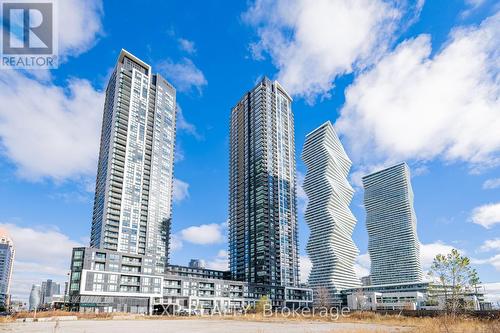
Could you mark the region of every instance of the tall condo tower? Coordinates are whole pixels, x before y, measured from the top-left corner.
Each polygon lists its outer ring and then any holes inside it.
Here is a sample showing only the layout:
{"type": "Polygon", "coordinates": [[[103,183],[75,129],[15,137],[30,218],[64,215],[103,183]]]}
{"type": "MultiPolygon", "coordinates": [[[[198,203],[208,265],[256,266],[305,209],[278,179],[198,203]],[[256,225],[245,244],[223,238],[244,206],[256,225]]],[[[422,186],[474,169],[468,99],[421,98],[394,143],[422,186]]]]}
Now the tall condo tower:
{"type": "Polygon", "coordinates": [[[278,82],[264,78],[251,90],[245,94],[232,110],[230,124],[229,199],[229,253],[231,274],[234,279],[261,284],[284,286],[298,286],[298,235],[296,203],[296,172],[293,113],[291,107],[292,99],[278,82]]]}
{"type": "Polygon", "coordinates": [[[352,199],[354,191],[347,179],[351,163],[331,123],[328,121],[307,135],[302,156],[307,168],[303,187],[308,197],[308,203],[305,215],[305,219],[310,229],[310,235],[306,250],[312,262],[312,267],[308,282],[311,288],[316,291],[320,288],[326,288],[332,298],[342,290],[348,288],[354,288],[360,286],[360,282],[355,273],[354,266],[356,258],[359,252],[352,239],[352,233],[357,221],[349,209],[349,205],[352,199]]]}
{"type": "Polygon", "coordinates": [[[156,257],[157,265],[165,265],[168,260],[169,234],[170,229],[173,182],[173,168],[176,120],[176,92],[172,85],[157,74],[152,74],[150,66],[123,49],[107,86],[104,109],[91,234],[91,247],[113,250],[126,253],[147,255],[156,257]]]}
{"type": "Polygon", "coordinates": [[[0,306],[8,307],[10,300],[10,288],[12,273],[15,252],[14,247],[12,240],[5,233],[0,230],[0,306]]]}
{"type": "Polygon", "coordinates": [[[368,251],[371,259],[371,280],[374,285],[420,282],[423,278],[420,256],[420,247],[417,232],[417,220],[413,205],[413,193],[410,181],[410,171],[406,163],[401,163],[391,167],[366,176],[362,180],[365,191],[364,200],[366,211],[366,223],[369,239],[368,251]]]}

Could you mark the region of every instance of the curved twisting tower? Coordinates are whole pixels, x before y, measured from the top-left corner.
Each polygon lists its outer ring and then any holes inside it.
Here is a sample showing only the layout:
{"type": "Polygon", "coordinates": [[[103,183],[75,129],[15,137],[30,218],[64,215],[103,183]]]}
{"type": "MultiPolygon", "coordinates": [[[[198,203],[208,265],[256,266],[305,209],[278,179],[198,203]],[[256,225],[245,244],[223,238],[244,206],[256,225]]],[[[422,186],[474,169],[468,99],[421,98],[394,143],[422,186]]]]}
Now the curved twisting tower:
{"type": "Polygon", "coordinates": [[[354,191],[347,179],[351,163],[331,123],[328,121],[306,136],[302,158],[307,167],[307,171],[303,186],[309,200],[305,214],[305,219],[310,229],[310,235],[306,250],[312,262],[312,268],[308,282],[313,289],[326,288],[334,301],[340,290],[359,286],[360,282],[355,273],[354,266],[356,258],[359,252],[352,239],[353,230],[357,221],[350,210],[349,205],[352,199],[354,191]]]}

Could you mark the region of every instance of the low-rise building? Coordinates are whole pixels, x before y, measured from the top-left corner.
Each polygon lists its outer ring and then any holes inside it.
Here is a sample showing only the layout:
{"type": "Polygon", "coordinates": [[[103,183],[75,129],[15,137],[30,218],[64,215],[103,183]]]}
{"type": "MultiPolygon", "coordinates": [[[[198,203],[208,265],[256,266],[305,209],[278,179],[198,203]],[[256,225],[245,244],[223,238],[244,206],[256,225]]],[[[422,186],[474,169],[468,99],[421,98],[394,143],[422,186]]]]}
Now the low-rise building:
{"type": "MultiPolygon", "coordinates": [[[[342,292],[345,304],[352,310],[443,310],[446,306],[446,299],[444,291],[441,286],[428,282],[419,282],[417,283],[405,283],[367,286],[363,286],[359,288],[347,289],[342,292]]],[[[472,310],[480,310],[485,302],[484,294],[479,292],[468,292],[461,295],[461,300],[466,307],[472,310]]]]}
{"type": "Polygon", "coordinates": [[[70,309],[77,311],[107,312],[158,313],[173,313],[182,309],[195,309],[202,313],[231,311],[254,305],[263,296],[267,296],[275,307],[304,307],[312,305],[312,290],[308,288],[270,286],[231,280],[229,272],[175,265],[168,265],[163,272],[157,271],[154,259],[146,256],[121,253],[116,251],[82,247],[73,249],[71,269],[69,295],[70,309]]]}

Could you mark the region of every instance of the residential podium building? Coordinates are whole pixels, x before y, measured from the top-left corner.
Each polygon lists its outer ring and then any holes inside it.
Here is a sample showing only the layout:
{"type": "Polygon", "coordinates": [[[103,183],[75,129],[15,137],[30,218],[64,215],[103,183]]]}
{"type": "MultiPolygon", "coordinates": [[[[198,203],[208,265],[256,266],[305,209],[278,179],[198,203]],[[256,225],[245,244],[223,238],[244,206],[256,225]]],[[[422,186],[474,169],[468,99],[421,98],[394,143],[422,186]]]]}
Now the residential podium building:
{"type": "Polygon", "coordinates": [[[270,286],[298,286],[298,236],[296,198],[296,170],[293,114],[292,109],[292,99],[278,82],[263,78],[254,88],[247,92],[231,110],[230,124],[229,163],[229,250],[230,270],[233,279],[270,286]]]}
{"type": "Polygon", "coordinates": [[[6,234],[2,232],[0,235],[0,307],[8,308],[10,301],[10,289],[12,274],[14,259],[15,254],[14,245],[11,239],[6,234]]]}
{"type": "Polygon", "coordinates": [[[119,251],[125,253],[154,256],[158,272],[162,272],[168,261],[169,235],[173,185],[173,171],[176,119],[176,92],[173,86],[158,74],[153,74],[151,66],[123,49],[107,85],[104,107],[91,234],[91,247],[119,251]]]}
{"type": "Polygon", "coordinates": [[[352,238],[352,233],[357,221],[349,208],[354,192],[347,178],[352,164],[343,147],[336,133],[332,124],[328,121],[307,135],[302,155],[302,159],[307,167],[307,171],[303,186],[308,198],[308,202],[305,214],[305,218],[310,230],[309,239],[306,250],[313,265],[308,280],[309,286],[318,292],[320,288],[326,288],[330,294],[330,303],[340,300],[340,291],[360,286],[360,281],[356,275],[354,267],[357,256],[359,252],[352,238]]]}
{"type": "MultiPolygon", "coordinates": [[[[240,310],[244,307],[254,306],[261,297],[269,294],[266,286],[250,284],[244,281],[232,280],[229,272],[176,265],[168,265],[163,273],[157,273],[151,257],[86,247],[73,249],[71,267],[69,306],[71,310],[83,312],[125,312],[147,314],[171,314],[181,310],[195,310],[205,314],[214,312],[225,313],[240,310]]],[[[272,302],[277,306],[286,306],[290,308],[311,306],[313,298],[312,291],[307,288],[278,286],[274,288],[276,296],[272,302]]]]}
{"type": "Polygon", "coordinates": [[[413,204],[414,197],[410,180],[410,171],[407,163],[401,163],[388,168],[363,177],[362,179],[365,192],[364,197],[364,204],[366,211],[366,226],[369,238],[368,243],[368,251],[371,261],[371,284],[376,285],[392,285],[402,283],[414,283],[421,282],[423,276],[420,255],[420,245],[417,233],[417,220],[413,204]]]}

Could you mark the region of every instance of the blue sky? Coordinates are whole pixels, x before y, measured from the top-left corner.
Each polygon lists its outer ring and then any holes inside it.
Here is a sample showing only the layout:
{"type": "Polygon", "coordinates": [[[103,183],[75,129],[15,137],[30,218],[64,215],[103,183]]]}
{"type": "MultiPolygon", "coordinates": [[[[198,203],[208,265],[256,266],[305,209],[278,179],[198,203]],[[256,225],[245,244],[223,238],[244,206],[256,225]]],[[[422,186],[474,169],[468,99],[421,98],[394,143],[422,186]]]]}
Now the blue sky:
{"type": "MultiPolygon", "coordinates": [[[[12,290],[15,298],[27,297],[31,284],[51,277],[62,282],[67,271],[70,247],[88,243],[104,87],[122,47],[152,65],[177,87],[179,110],[175,171],[176,185],[172,230],[175,245],[170,262],[185,265],[190,258],[203,258],[211,268],[226,267],[226,243],[228,164],[228,127],[230,108],[264,75],[279,80],[294,97],[295,131],[298,180],[307,172],[300,158],[305,135],[328,119],[333,122],[353,162],[351,181],[357,190],[351,207],[358,220],[353,237],[361,252],[356,268],[360,275],[369,272],[360,176],[405,159],[410,164],[424,265],[427,269],[433,256],[456,247],[471,257],[492,299],[500,299],[500,115],[498,61],[500,14],[498,4],[491,0],[407,1],[403,0],[259,1],[82,1],[70,0],[59,3],[60,52],[63,60],[57,70],[25,72],[0,71],[0,225],[10,233],[18,249],[12,290]]],[[[305,196],[299,191],[300,248],[305,276],[308,266],[305,248],[309,231],[303,219],[305,196]]]]}

